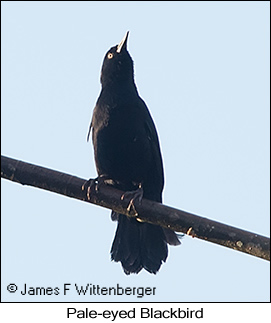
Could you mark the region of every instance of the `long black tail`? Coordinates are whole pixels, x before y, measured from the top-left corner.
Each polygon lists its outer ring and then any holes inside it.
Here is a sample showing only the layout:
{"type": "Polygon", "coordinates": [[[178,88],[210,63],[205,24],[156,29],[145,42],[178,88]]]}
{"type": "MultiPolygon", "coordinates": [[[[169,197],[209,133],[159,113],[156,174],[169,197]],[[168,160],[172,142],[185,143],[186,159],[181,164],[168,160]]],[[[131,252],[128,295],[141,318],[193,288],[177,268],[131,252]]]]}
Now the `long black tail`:
{"type": "Polygon", "coordinates": [[[112,218],[118,218],[118,225],[111,250],[111,259],[117,262],[120,261],[124,270],[125,274],[135,273],[139,273],[143,268],[149,272],[155,274],[159,269],[162,264],[167,259],[168,251],[167,243],[175,245],[180,244],[179,240],[174,232],[152,224],[138,222],[136,219],[130,218],[124,215],[113,213],[112,218]]]}

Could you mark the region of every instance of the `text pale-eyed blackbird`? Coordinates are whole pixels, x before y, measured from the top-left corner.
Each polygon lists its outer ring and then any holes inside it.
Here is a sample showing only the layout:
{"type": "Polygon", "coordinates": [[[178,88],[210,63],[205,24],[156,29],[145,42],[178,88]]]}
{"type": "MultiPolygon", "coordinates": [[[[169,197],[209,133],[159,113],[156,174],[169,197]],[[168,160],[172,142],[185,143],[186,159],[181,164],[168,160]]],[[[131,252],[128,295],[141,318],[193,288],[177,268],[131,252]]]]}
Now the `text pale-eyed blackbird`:
{"type": "MultiPolygon", "coordinates": [[[[162,192],[164,184],[163,166],[158,137],[153,121],[146,105],[139,95],[134,80],[133,60],[127,50],[128,31],[120,43],[113,47],[106,53],[101,70],[101,81],[102,89],[94,110],[90,127],[92,134],[96,166],[99,178],[111,179],[114,186],[125,191],[132,196],[142,198],[142,193],[144,198],[162,203],[162,192]]],[[[149,272],[155,274],[166,260],[168,253],[167,243],[173,245],[180,244],[175,232],[155,225],[140,222],[133,218],[112,212],[112,219],[119,221],[111,250],[111,258],[116,262],[120,261],[125,273],[138,273],[143,268],[149,272]]]]}

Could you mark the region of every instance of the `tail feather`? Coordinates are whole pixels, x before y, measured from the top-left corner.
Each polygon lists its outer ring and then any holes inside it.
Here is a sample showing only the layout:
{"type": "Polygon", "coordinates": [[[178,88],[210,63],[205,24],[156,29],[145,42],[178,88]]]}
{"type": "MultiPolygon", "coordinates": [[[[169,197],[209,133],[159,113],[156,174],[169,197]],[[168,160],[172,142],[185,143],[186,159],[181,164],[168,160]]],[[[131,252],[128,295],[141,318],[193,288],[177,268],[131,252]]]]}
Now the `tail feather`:
{"type": "Polygon", "coordinates": [[[112,245],[111,252],[111,259],[117,262],[120,261],[126,274],[129,274],[130,272],[137,273],[142,269],[140,262],[140,251],[138,247],[139,237],[139,232],[138,228],[134,222],[128,223],[126,216],[122,215],[118,215],[118,225],[114,240],[112,245]]]}
{"type": "Polygon", "coordinates": [[[162,228],[158,226],[152,225],[144,222],[141,230],[142,232],[142,243],[141,258],[143,267],[149,272],[154,274],[161,268],[162,262],[166,261],[168,254],[168,250],[162,228]]]}
{"type": "MultiPolygon", "coordinates": [[[[111,250],[111,259],[116,262],[120,261],[126,274],[135,273],[139,273],[143,268],[149,272],[155,274],[161,267],[162,263],[166,261],[168,253],[167,242],[168,238],[165,234],[163,228],[146,223],[141,223],[134,219],[128,218],[127,216],[119,214],[118,216],[114,215],[118,218],[118,225],[111,250]]],[[[172,231],[174,235],[176,234],[172,231]]]]}

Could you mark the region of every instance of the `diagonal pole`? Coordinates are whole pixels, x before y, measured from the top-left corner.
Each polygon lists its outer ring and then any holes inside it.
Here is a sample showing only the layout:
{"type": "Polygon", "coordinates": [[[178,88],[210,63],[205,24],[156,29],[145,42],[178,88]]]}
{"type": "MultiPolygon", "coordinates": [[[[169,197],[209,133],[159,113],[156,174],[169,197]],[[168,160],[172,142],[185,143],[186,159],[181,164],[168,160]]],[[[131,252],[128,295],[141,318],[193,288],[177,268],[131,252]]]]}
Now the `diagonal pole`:
{"type": "Polygon", "coordinates": [[[3,156],[1,156],[1,177],[24,185],[29,185],[88,202],[113,210],[118,213],[137,218],[143,221],[169,228],[175,231],[184,233],[191,236],[211,242],[270,261],[270,239],[266,237],[221,223],[190,213],[177,209],[149,200],[143,199],[141,204],[135,203],[135,208],[127,209],[128,201],[121,198],[124,192],[116,189],[109,185],[101,184],[98,190],[92,189],[88,199],[85,191],[81,188],[85,184],[86,180],[81,178],[46,168],[3,156]]]}

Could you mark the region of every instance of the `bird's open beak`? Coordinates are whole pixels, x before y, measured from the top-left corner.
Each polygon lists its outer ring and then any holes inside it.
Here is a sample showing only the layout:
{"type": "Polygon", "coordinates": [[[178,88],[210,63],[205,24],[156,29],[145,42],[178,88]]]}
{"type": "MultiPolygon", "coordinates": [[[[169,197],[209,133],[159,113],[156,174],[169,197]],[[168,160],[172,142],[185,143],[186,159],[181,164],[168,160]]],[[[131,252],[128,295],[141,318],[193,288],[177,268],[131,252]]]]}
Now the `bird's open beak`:
{"type": "Polygon", "coordinates": [[[127,48],[127,43],[129,32],[128,30],[125,35],[117,47],[117,48],[116,52],[119,53],[121,52],[122,48],[128,49],[127,48]]]}

